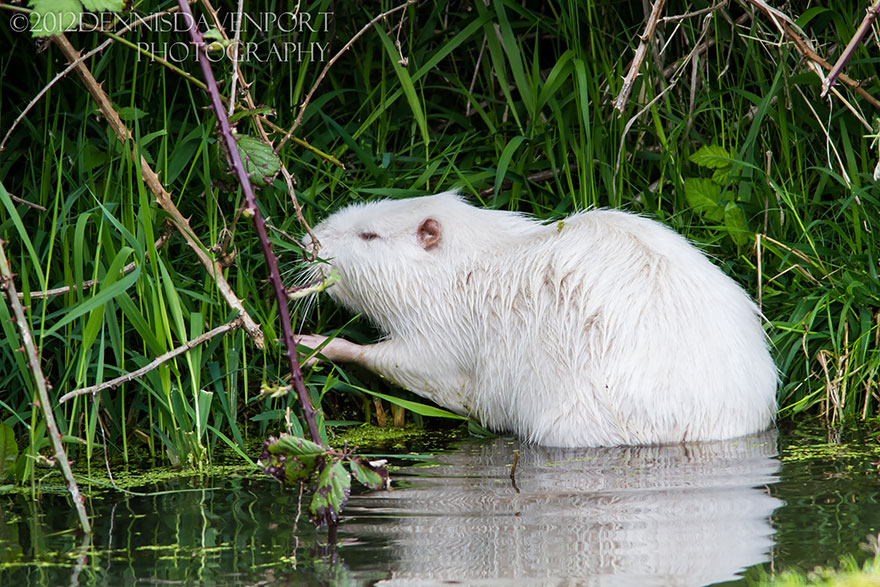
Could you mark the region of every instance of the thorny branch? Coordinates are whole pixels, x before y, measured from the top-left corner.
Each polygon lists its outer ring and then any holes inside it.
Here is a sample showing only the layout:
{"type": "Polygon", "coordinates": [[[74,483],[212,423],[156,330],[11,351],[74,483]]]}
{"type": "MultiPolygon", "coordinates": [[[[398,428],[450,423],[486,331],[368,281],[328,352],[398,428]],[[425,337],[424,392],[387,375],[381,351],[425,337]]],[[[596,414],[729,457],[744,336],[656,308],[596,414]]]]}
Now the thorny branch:
{"type": "MultiPolygon", "coordinates": [[[[293,203],[297,219],[311,237],[314,243],[318,242],[305,218],[295,193],[294,185],[295,181],[283,161],[280,169],[288,188],[288,192],[293,203]]],[[[249,86],[238,63],[236,52],[233,62],[233,67],[236,73],[235,79],[240,83],[245,101],[249,109],[253,111],[257,109],[256,105],[250,92],[249,86]]],[[[268,135],[263,127],[264,123],[280,134],[286,132],[262,116],[253,116],[254,125],[264,145],[272,145],[268,135]]],[[[200,0],[203,6],[211,16],[216,28],[225,40],[230,41],[216,12],[209,0],[200,0]]],[[[319,156],[343,168],[343,164],[334,157],[321,151],[301,139],[293,138],[294,142],[310,150],[319,156]]],[[[239,209],[233,220],[234,227],[243,209],[239,209]]],[[[230,104],[235,103],[235,93],[233,89],[230,104]]],[[[224,251],[228,244],[228,240],[221,245],[224,251]]],[[[274,149],[275,154],[280,150],[280,145],[274,149]]],[[[299,3],[294,13],[299,13],[299,3]]]]}
{"type": "MultiPolygon", "coordinates": [[[[145,183],[153,193],[158,203],[171,217],[175,225],[215,282],[221,294],[231,308],[238,311],[242,319],[243,327],[258,348],[264,348],[264,337],[259,325],[251,318],[223,275],[222,269],[218,263],[208,255],[204,246],[195,236],[186,218],[179,212],[170,195],[165,189],[158,177],[144,157],[138,156],[137,149],[132,149],[132,156],[139,167],[145,183]]],[[[95,80],[90,71],[81,61],[79,52],[72,46],[64,34],[52,36],[53,41],[60,48],[69,62],[76,64],[76,70],[92,97],[96,102],[105,118],[120,141],[128,146],[132,139],[130,131],[125,126],[100,84],[95,80]]]]}
{"type": "MultiPolygon", "coordinates": [[[[199,63],[207,86],[212,106],[218,122],[220,135],[225,144],[227,155],[240,183],[269,271],[269,279],[274,291],[281,321],[283,341],[285,345],[291,377],[291,383],[297,393],[308,426],[311,439],[317,444],[323,445],[317,425],[316,413],[306,389],[299,366],[289,313],[286,293],[283,286],[277,264],[277,259],[272,250],[266,230],[265,222],[260,211],[247,173],[245,169],[230,125],[222,104],[218,88],[205,51],[205,44],[200,32],[193,25],[189,30],[191,41],[199,54],[199,63]]],[[[187,0],[178,0],[181,12],[189,17],[190,22],[195,22],[187,0]]]]}

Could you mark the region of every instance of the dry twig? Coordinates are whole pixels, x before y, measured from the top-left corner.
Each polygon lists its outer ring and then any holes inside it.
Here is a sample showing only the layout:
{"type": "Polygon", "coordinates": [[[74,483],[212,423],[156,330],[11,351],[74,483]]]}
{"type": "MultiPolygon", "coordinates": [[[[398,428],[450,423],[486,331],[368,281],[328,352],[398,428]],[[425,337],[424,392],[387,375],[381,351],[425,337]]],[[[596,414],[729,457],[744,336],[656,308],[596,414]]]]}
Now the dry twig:
{"type": "Polygon", "coordinates": [[[640,42],[629,70],[625,78],[620,92],[614,104],[614,108],[623,113],[634,83],[646,54],[650,42],[654,34],[657,25],[660,20],[660,14],[665,3],[665,0],[657,0],[653,6],[645,28],[645,32],[640,37],[640,42]]]}
{"type": "Polygon", "coordinates": [[[822,90],[820,95],[823,99],[835,83],[854,52],[856,48],[872,26],[873,22],[880,13],[880,0],[877,0],[874,5],[868,8],[862,22],[843,52],[828,74],[822,85],[822,90]]]}
{"type": "Polygon", "coordinates": [[[60,398],[58,403],[63,403],[75,397],[88,394],[95,394],[105,389],[110,389],[142,377],[162,364],[202,344],[219,335],[235,329],[243,324],[240,316],[231,321],[199,336],[192,340],[161,355],[143,367],[114,379],[92,386],[71,391],[60,398]]]}
{"type": "Polygon", "coordinates": [[[61,441],[61,435],[56,422],[48,394],[49,385],[41,369],[36,349],[30,333],[30,327],[18,298],[12,276],[12,272],[5,255],[2,241],[0,241],[0,288],[6,290],[7,298],[14,315],[37,389],[38,400],[36,401],[43,413],[46,424],[46,432],[55,451],[55,459],[61,470],[65,479],[83,531],[87,534],[91,534],[91,528],[85,508],[83,498],[80,493],[61,441]]]}
{"type": "MultiPolygon", "coordinates": [[[[38,204],[29,201],[19,197],[13,194],[9,193],[9,197],[14,201],[18,203],[37,210],[44,212],[48,211],[46,208],[38,204]]],[[[2,150],[1,146],[0,150],[2,150]]]]}

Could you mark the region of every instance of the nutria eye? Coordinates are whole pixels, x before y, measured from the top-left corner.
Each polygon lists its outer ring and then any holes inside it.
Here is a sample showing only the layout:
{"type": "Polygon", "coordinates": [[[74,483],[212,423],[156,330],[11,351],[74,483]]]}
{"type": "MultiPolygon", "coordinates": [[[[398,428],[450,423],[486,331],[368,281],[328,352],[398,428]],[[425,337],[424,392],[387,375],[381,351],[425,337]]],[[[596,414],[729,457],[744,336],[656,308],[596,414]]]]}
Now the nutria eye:
{"type": "Polygon", "coordinates": [[[358,235],[362,240],[369,241],[380,238],[378,234],[373,232],[362,232],[358,235]]]}

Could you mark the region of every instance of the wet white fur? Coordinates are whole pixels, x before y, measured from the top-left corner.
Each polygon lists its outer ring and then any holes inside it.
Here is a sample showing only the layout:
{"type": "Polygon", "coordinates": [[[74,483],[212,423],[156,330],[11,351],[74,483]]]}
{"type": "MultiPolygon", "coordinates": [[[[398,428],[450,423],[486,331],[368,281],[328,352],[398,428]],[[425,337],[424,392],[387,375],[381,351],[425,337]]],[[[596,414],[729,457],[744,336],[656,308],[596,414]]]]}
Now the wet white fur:
{"type": "Polygon", "coordinates": [[[532,442],[550,446],[598,446],[651,444],[731,438],[764,430],[774,419],[778,378],[756,307],[745,292],[685,239],[656,221],[620,211],[596,210],[579,213],[557,223],[543,224],[521,214],[475,208],[451,192],[427,197],[353,205],[334,214],[314,229],[322,247],[318,253],[339,271],[340,281],[328,294],[354,312],[363,314],[385,333],[384,341],[363,347],[337,339],[324,349],[328,359],[356,361],[403,387],[459,413],[473,415],[490,429],[511,431],[532,442]],[[431,217],[442,227],[438,245],[425,251],[417,237],[419,224],[431,217]],[[378,235],[364,241],[363,232],[378,235]]]}

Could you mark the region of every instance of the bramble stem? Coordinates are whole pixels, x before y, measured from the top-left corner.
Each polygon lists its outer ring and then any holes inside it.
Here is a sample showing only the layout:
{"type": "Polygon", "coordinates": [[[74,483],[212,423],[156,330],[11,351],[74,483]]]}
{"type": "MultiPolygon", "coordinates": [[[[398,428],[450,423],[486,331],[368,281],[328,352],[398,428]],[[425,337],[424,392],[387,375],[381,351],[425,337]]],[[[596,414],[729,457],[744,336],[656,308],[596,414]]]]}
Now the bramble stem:
{"type": "MultiPolygon", "coordinates": [[[[299,366],[289,313],[286,293],[281,280],[277,262],[269,241],[264,220],[257,205],[256,197],[240,156],[235,139],[221,100],[218,87],[210,66],[205,49],[204,39],[195,26],[190,26],[189,31],[191,39],[198,53],[198,61],[207,85],[212,107],[217,117],[220,134],[225,145],[227,155],[241,185],[269,271],[269,280],[272,285],[278,306],[282,329],[282,339],[285,345],[291,376],[291,383],[298,395],[309,430],[311,440],[317,444],[323,445],[317,425],[315,410],[307,393],[299,366]]],[[[177,0],[182,13],[189,16],[191,23],[195,22],[192,12],[186,0],[177,0]]]]}

